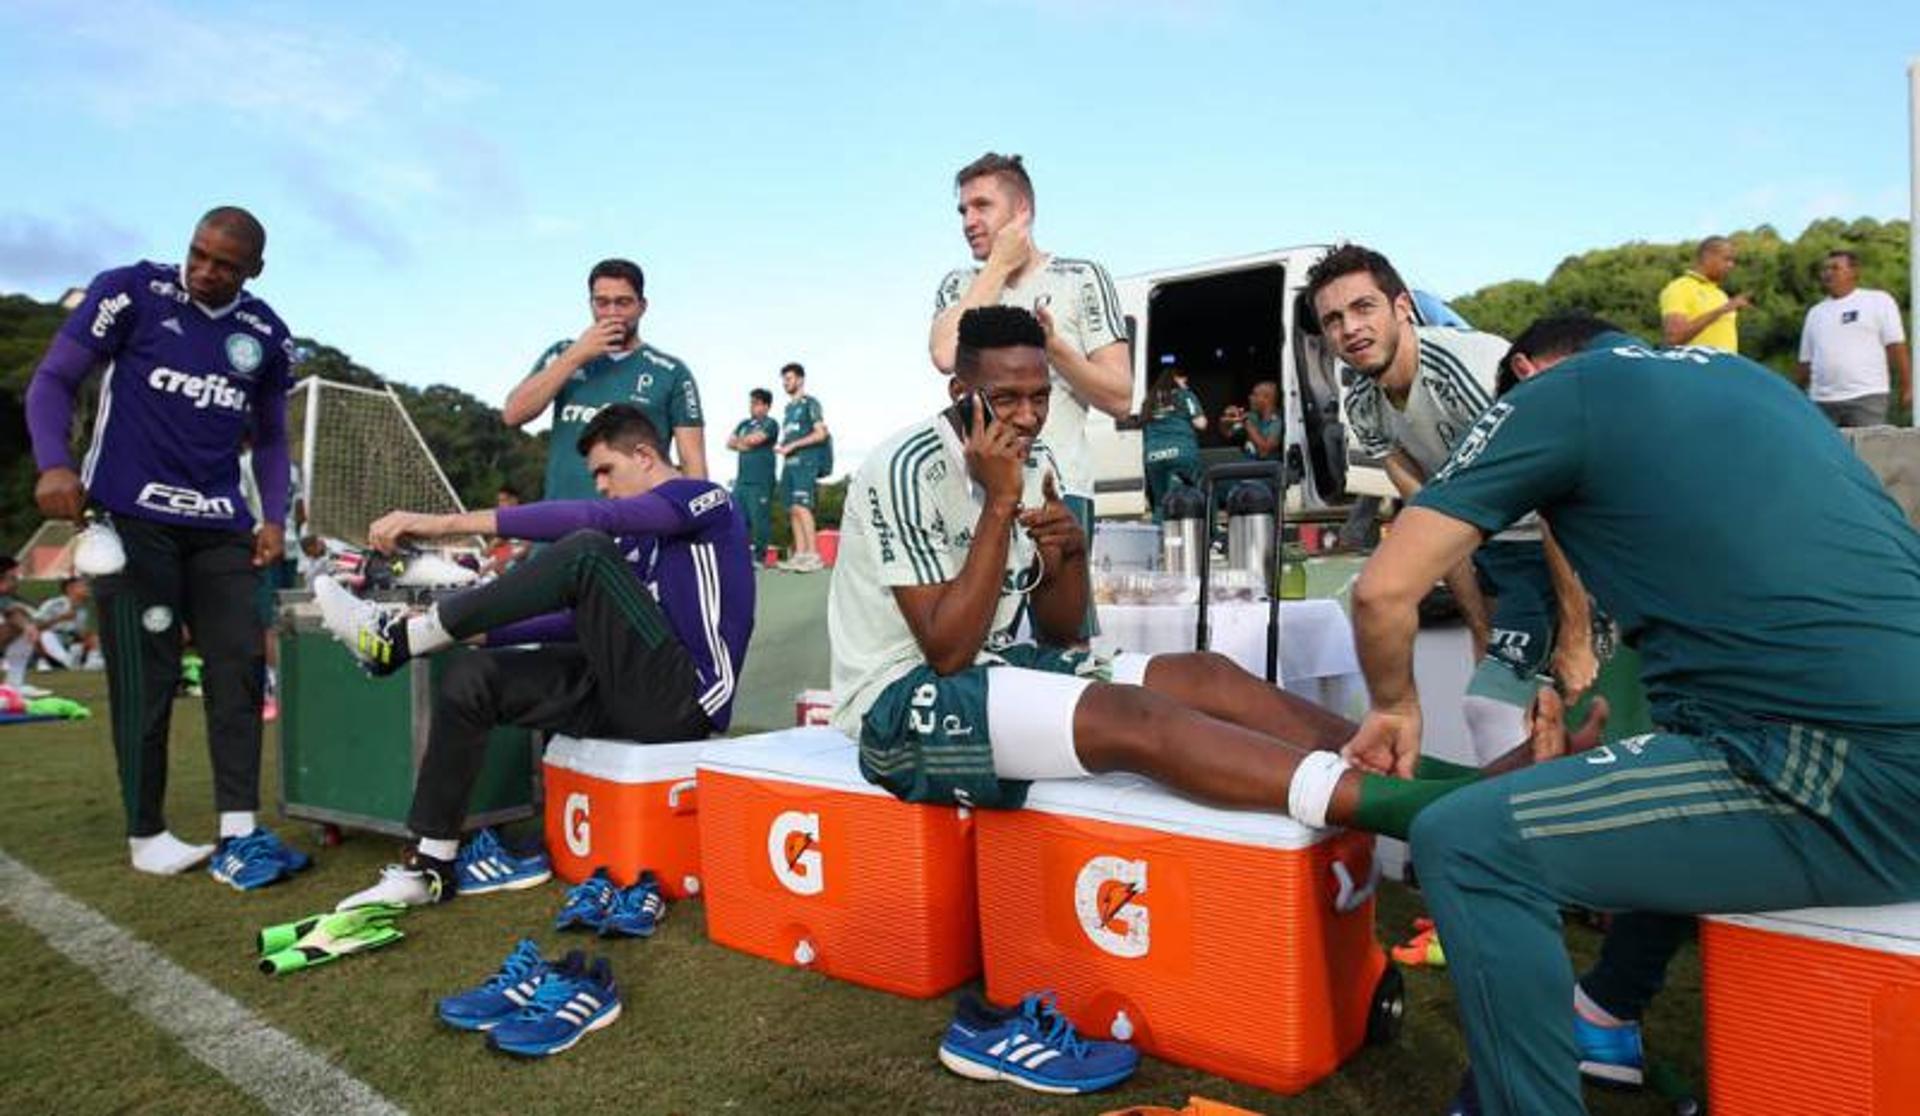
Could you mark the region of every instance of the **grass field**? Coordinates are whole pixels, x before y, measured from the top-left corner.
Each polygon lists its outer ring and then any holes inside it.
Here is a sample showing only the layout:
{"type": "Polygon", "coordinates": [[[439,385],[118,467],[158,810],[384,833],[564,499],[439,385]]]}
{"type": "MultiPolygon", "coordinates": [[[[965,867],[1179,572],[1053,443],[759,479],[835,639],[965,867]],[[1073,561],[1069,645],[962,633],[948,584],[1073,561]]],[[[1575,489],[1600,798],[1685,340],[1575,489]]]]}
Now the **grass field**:
{"type": "MultiPolygon", "coordinates": [[[[826,1113],[1097,1113],[1132,1103],[1178,1104],[1194,1092],[1264,1112],[1294,1114],[1430,1114],[1439,1112],[1459,1079],[1463,1050],[1444,974],[1410,971],[1408,1023],[1396,1044],[1363,1051],[1337,1074],[1297,1097],[1285,1097],[1149,1059],[1126,1087],[1093,1098],[1061,1099],[964,1081],[945,1072],[932,1056],[951,1009],[945,1000],[909,1001],[739,955],[706,941],[700,903],[678,904],[655,939],[605,944],[549,930],[561,886],[467,900],[407,915],[404,943],[317,970],[273,979],[254,970],[253,936],[260,927],[318,911],[369,882],[397,848],[391,840],[360,835],[324,850],[305,823],[273,821],[292,842],[316,854],[318,866],[290,883],[242,896],[200,875],[160,880],[127,869],[101,674],[58,677],[60,691],[94,705],[92,721],[0,729],[0,849],[410,1111],[826,1113]],[[612,958],[626,1004],[623,1019],[564,1055],[534,1064],[509,1060],[436,1023],[432,1002],[487,975],[522,933],[550,952],[578,944],[612,958]]],[[[10,970],[8,1010],[0,1014],[0,1113],[213,1113],[254,1111],[257,1102],[204,1065],[12,916],[0,912],[0,954],[10,970]]],[[[773,727],[790,718],[794,690],[824,683],[823,579],[768,575],[741,714],[744,727],[773,727]]],[[[174,720],[170,823],[184,838],[204,840],[214,827],[199,702],[181,700],[174,720]]],[[[1649,1025],[1653,1051],[1699,1079],[1699,970],[1689,948],[1649,1025]]],[[[1383,939],[1400,936],[1419,909],[1417,895],[1391,885],[1382,892],[1378,924],[1383,939]]],[[[1663,1113],[1669,1107],[1653,1097],[1594,1092],[1594,1113],[1663,1113]]],[[[1591,958],[1598,936],[1578,927],[1568,937],[1577,959],[1591,958]]],[[[264,797],[278,785],[270,729],[264,797]]]]}

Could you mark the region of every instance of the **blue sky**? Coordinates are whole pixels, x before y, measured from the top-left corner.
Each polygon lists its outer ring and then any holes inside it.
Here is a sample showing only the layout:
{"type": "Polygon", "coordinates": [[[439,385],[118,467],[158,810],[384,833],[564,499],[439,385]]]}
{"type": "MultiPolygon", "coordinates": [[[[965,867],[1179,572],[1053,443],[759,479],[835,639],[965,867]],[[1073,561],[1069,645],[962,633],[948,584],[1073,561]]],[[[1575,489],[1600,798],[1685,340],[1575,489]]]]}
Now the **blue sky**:
{"type": "Polygon", "coordinates": [[[533,19],[515,5],[83,4],[12,0],[0,8],[0,108],[10,133],[0,157],[0,286],[45,298],[132,258],[179,259],[195,217],[216,202],[247,204],[270,227],[269,268],[255,286],[295,328],[404,383],[453,383],[498,405],[543,346],[586,325],[584,272],[601,256],[630,255],[649,273],[645,338],[692,365],[708,406],[720,476],[732,471],[718,440],[785,359],[805,361],[846,462],[943,398],[923,349],[935,282],[967,258],[952,205],[952,171],[988,148],[1024,154],[1037,183],[1039,246],[1102,260],[1115,276],[1286,245],[1352,237],[1383,249],[1423,285],[1450,296],[1508,277],[1542,278],[1565,255],[1633,239],[1673,240],[1768,222],[1791,236],[1817,215],[1904,217],[1907,201],[1906,64],[1920,52],[1920,11],[1910,3],[1859,3],[1825,15],[1796,3],[1676,6],[1627,0],[1561,16],[1548,5],[993,0],[830,4],[577,5],[533,19]]]}

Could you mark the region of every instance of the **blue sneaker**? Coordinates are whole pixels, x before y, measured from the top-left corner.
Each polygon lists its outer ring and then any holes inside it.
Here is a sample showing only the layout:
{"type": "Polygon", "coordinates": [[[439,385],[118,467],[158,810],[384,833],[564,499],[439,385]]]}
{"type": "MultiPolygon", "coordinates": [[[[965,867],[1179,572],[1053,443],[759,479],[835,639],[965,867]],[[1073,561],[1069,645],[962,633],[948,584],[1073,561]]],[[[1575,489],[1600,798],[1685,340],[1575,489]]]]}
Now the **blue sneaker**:
{"type": "Polygon", "coordinates": [[[440,999],[436,1012],[442,1021],[461,1030],[486,1031],[509,1019],[532,1001],[535,992],[551,972],[576,973],[584,971],[584,956],[576,950],[558,963],[549,962],[541,956],[537,946],[531,939],[521,938],[497,972],[476,988],[440,999]]]}
{"type": "Polygon", "coordinates": [[[657,876],[650,870],[644,870],[635,884],[619,892],[600,929],[601,936],[651,937],[667,911],[667,904],[660,890],[657,876]]]}
{"type": "Polygon", "coordinates": [[[1574,1030],[1580,1057],[1579,1068],[1581,1074],[1600,1083],[1637,1087],[1645,1081],[1645,1066],[1641,1023],[1628,1022],[1618,1026],[1606,1026],[1589,1021],[1576,1011],[1574,1017],[1574,1030]]]}
{"type": "Polygon", "coordinates": [[[1005,1080],[1035,1091],[1057,1094],[1081,1094],[1107,1088],[1129,1078],[1138,1067],[1139,1052],[1125,1043],[1080,1039],[1069,1019],[1059,1012],[1051,994],[1025,996],[1017,1009],[995,1009],[968,995],[959,1000],[954,1018],[938,1052],[941,1062],[950,1070],[969,1079],[988,1081],[1005,1080]]]}
{"type": "Polygon", "coordinates": [[[612,1024],[621,1014],[621,1003],[608,960],[599,958],[582,971],[551,970],[523,1009],[488,1032],[488,1044],[497,1051],[528,1057],[550,1056],[569,1049],[588,1033],[612,1024]]]}
{"type": "Polygon", "coordinates": [[[556,929],[565,930],[577,927],[598,930],[603,927],[617,900],[619,894],[603,867],[596,870],[590,878],[568,890],[554,924],[556,929]]]}
{"type": "Polygon", "coordinates": [[[265,887],[311,866],[311,857],[285,845],[271,830],[258,826],[246,836],[221,838],[209,864],[208,873],[215,879],[242,891],[265,887]]]}
{"type": "Polygon", "coordinates": [[[472,835],[459,851],[456,863],[456,889],[459,894],[470,895],[534,887],[549,880],[553,874],[546,854],[517,855],[507,850],[491,828],[485,828],[472,835]]]}

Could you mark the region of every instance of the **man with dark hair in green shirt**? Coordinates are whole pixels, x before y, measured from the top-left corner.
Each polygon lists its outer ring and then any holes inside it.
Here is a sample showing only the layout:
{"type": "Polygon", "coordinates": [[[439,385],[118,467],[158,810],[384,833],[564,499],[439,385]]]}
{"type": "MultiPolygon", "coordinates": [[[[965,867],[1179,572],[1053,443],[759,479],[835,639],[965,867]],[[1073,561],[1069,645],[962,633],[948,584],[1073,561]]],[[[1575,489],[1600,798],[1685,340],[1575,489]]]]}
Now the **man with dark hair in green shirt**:
{"type": "Polygon", "coordinates": [[[772,393],[763,387],[750,391],[750,416],[738,424],[728,439],[727,448],[736,452],[739,459],[733,491],[735,501],[745,516],[749,527],[755,565],[758,566],[771,541],[771,501],[775,478],[775,447],[780,437],[780,424],[770,416],[772,393]]]}
{"type": "Polygon", "coordinates": [[[542,353],[525,379],[509,394],[502,416],[509,426],[523,426],[552,407],[548,460],[542,499],[597,499],[597,490],[574,446],[595,415],[608,404],[625,403],[638,407],[671,445],[673,462],[687,477],[707,478],[703,417],[697,385],[687,364],[639,339],[639,324],[647,309],[644,272],[632,261],[617,258],[600,261],[589,273],[590,307],[594,322],[576,339],[557,341],[542,353]]]}
{"type": "Polygon", "coordinates": [[[1508,355],[1519,384],[1485,411],[1402,516],[1355,586],[1354,623],[1373,708],[1344,754],[1363,770],[1410,774],[1419,758],[1421,715],[1411,667],[1418,603],[1439,575],[1493,534],[1534,510],[1548,522],[1580,578],[1638,651],[1656,731],[1465,788],[1428,807],[1411,826],[1414,861],[1445,946],[1473,1061],[1469,1111],[1537,1116],[1581,1112],[1580,1072],[1633,1083],[1644,1067],[1637,1021],[1695,914],[1897,902],[1920,898],[1920,845],[1910,835],[1920,808],[1920,535],[1822,414],[1783,378],[1740,356],[1701,349],[1656,350],[1590,317],[1536,322],[1508,355]],[[1598,966],[1574,985],[1561,938],[1559,911],[1568,905],[1619,913],[1598,966]]]}

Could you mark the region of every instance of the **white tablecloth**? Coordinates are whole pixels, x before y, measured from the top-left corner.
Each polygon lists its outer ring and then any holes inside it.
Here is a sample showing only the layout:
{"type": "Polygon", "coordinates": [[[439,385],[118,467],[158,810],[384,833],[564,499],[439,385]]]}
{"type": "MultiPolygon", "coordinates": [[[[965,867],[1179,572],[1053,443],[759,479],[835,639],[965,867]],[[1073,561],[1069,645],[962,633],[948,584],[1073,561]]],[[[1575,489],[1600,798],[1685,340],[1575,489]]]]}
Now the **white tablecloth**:
{"type": "MultiPolygon", "coordinates": [[[[1348,619],[1336,600],[1317,599],[1280,602],[1278,682],[1288,691],[1310,699],[1349,717],[1363,713],[1365,694],[1348,619]]],[[[1197,605],[1101,605],[1098,610],[1101,633],[1093,640],[1096,651],[1172,652],[1193,650],[1197,605]]],[[[1231,658],[1255,675],[1265,677],[1267,602],[1216,603],[1209,608],[1210,648],[1231,658]]]]}

